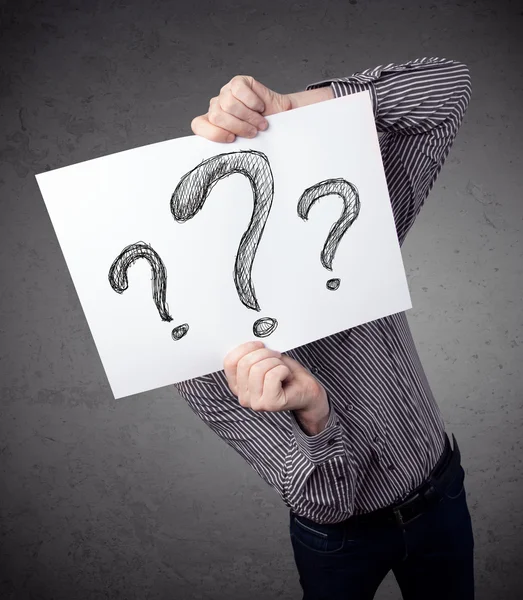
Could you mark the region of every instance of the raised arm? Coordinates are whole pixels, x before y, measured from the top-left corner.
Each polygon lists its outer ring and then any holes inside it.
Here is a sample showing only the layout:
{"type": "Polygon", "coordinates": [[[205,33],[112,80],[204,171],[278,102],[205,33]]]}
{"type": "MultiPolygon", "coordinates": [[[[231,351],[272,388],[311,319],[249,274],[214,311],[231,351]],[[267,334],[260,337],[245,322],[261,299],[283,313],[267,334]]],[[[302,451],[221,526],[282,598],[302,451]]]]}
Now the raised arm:
{"type": "Polygon", "coordinates": [[[358,72],[348,77],[333,78],[310,84],[305,91],[288,94],[280,94],[271,90],[252,77],[236,76],[220,90],[219,95],[210,102],[209,112],[194,119],[192,125],[193,132],[218,142],[231,142],[238,136],[251,138],[268,126],[265,116],[360,91],[368,91],[372,100],[377,130],[383,134],[380,141],[382,155],[399,241],[403,242],[430,190],[447,156],[463,118],[471,96],[470,74],[467,66],[460,62],[441,58],[422,58],[401,64],[389,64],[358,72]]]}
{"type": "MultiPolygon", "coordinates": [[[[447,156],[462,121],[471,96],[470,74],[467,66],[459,62],[440,58],[423,58],[400,64],[390,64],[359,72],[349,77],[330,79],[311,84],[305,94],[327,88],[337,97],[361,91],[369,91],[372,100],[377,130],[383,134],[380,140],[381,151],[399,240],[402,244],[420,209],[428,195],[447,156]]],[[[295,102],[298,107],[305,96],[299,96],[295,102]]]]}

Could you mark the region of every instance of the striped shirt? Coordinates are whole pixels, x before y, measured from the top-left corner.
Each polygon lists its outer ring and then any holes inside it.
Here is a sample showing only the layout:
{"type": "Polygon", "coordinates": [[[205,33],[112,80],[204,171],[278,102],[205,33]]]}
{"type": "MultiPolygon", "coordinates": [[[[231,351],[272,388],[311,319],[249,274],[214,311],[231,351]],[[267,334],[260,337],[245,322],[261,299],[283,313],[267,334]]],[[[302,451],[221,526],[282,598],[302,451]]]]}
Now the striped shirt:
{"type": "MultiPolygon", "coordinates": [[[[405,313],[398,313],[350,329],[291,350],[287,354],[309,369],[327,391],[331,411],[326,427],[317,435],[307,436],[292,411],[266,412],[243,408],[229,388],[223,371],[180,383],[176,387],[189,406],[211,429],[244,458],[265,481],[276,490],[284,502],[294,513],[320,523],[333,523],[386,506],[405,497],[424,481],[444,449],[444,424],[417,353],[405,313]]],[[[459,62],[437,58],[424,58],[401,64],[390,64],[363,71],[346,78],[330,79],[309,85],[307,89],[330,85],[336,97],[367,90],[371,96],[387,183],[399,242],[403,243],[447,156],[470,100],[471,88],[468,68],[459,62]]]]}

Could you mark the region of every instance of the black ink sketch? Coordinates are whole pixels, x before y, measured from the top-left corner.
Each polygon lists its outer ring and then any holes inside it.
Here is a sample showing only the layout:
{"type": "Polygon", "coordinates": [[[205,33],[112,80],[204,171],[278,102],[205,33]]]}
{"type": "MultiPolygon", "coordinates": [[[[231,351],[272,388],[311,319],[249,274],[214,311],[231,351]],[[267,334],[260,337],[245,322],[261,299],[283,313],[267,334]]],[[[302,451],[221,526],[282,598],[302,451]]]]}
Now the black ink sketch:
{"type": "MultiPolygon", "coordinates": [[[[112,264],[110,268],[108,277],[110,285],[115,292],[121,294],[128,289],[128,281],[127,272],[130,266],[140,259],[145,259],[149,262],[152,272],[151,282],[152,286],[153,299],[159,314],[162,321],[170,322],[173,320],[169,312],[168,306],[166,302],[166,295],[167,275],[165,266],[159,255],[149,244],[140,241],[125,247],[112,264]]],[[[189,328],[188,323],[174,328],[172,335],[173,339],[181,339],[187,332],[189,328]]]]}
{"type": "MultiPolygon", "coordinates": [[[[344,206],[341,217],[332,225],[320,256],[321,263],[327,269],[332,271],[332,263],[339,244],[344,235],[359,215],[360,209],[359,193],[355,185],[341,178],[322,181],[306,189],[300,198],[297,207],[298,215],[304,220],[308,220],[309,212],[316,201],[325,196],[336,195],[342,198],[344,206]]],[[[326,287],[330,290],[337,290],[340,285],[340,279],[335,278],[328,281],[326,287]]]]}
{"type": "MultiPolygon", "coordinates": [[[[234,174],[241,174],[249,179],[253,193],[253,210],[250,222],[240,241],[236,257],[233,275],[236,288],[240,300],[247,308],[260,311],[251,276],[254,259],[271,209],[274,193],[274,181],[268,158],[265,154],[252,150],[246,150],[218,155],[205,160],[181,178],[172,196],[170,205],[172,215],[177,222],[183,223],[193,218],[202,208],[214,186],[222,179],[234,174]]],[[[275,319],[270,318],[272,323],[268,330],[254,326],[255,336],[267,336],[276,329],[277,323],[275,319]]]]}
{"type": "Polygon", "coordinates": [[[334,279],[329,279],[326,284],[326,286],[329,290],[333,290],[334,291],[338,289],[340,285],[341,281],[339,278],[332,278],[334,279]]]}
{"type": "Polygon", "coordinates": [[[181,325],[174,328],[171,335],[173,340],[177,341],[185,336],[189,329],[189,325],[186,323],[181,325]]]}
{"type": "Polygon", "coordinates": [[[257,320],[253,325],[253,332],[255,336],[262,338],[267,337],[273,333],[277,327],[278,323],[276,319],[269,317],[264,317],[257,320]]]}

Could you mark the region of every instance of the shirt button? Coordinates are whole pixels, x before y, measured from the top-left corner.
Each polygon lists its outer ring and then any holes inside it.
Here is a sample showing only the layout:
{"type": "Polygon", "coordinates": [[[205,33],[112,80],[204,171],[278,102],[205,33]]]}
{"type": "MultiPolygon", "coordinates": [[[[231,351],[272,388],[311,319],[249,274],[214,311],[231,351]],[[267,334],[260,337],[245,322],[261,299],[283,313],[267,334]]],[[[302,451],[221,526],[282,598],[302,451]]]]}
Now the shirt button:
{"type": "Polygon", "coordinates": [[[390,471],[394,471],[396,467],[394,466],[396,465],[390,464],[388,466],[388,470],[390,471]]]}
{"type": "Polygon", "coordinates": [[[331,446],[335,443],[335,439],[334,438],[330,438],[332,439],[329,439],[327,443],[328,443],[329,446],[331,446]]]}
{"type": "Polygon", "coordinates": [[[317,366],[313,366],[311,369],[311,371],[314,375],[315,374],[319,373],[319,368],[317,366]]]}
{"type": "Polygon", "coordinates": [[[353,410],[354,406],[354,405],[350,403],[347,405],[347,409],[349,410],[353,410]]]}

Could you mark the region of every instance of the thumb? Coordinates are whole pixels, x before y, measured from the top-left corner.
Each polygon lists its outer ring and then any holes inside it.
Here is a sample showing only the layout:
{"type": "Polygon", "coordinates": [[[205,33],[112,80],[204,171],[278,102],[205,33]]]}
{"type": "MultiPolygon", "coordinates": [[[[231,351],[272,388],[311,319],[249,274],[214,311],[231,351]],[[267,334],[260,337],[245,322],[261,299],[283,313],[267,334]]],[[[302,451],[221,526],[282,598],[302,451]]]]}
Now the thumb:
{"type": "Polygon", "coordinates": [[[291,378],[304,373],[309,373],[301,364],[290,357],[282,353],[281,358],[282,362],[289,368],[290,372],[291,378]]]}
{"type": "Polygon", "coordinates": [[[261,99],[264,104],[265,108],[262,115],[266,116],[290,110],[291,106],[291,101],[288,96],[278,93],[270,89],[260,82],[253,78],[251,84],[251,88],[256,95],[261,99]]]}

